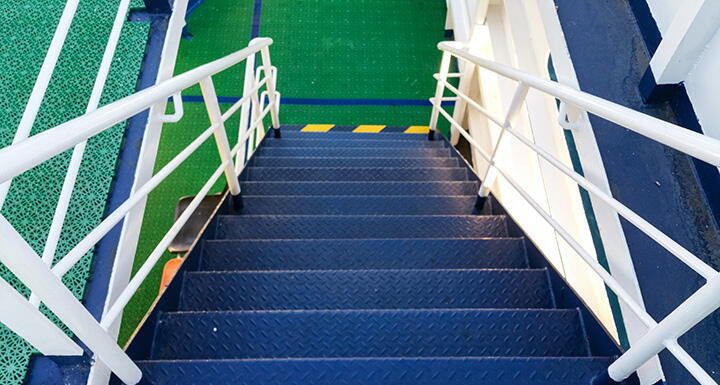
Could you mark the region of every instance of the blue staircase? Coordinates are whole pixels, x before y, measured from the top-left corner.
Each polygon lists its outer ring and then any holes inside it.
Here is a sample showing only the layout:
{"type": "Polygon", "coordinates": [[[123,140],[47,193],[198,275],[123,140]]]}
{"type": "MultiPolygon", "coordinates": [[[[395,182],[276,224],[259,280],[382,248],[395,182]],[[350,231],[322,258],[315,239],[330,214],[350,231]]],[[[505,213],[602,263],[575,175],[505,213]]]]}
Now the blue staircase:
{"type": "Polygon", "coordinates": [[[524,238],[511,236],[507,217],[478,213],[474,206],[478,182],[443,140],[427,141],[425,135],[383,133],[369,134],[334,132],[318,134],[284,130],[282,139],[266,138],[242,178],[244,209],[216,217],[201,246],[168,291],[167,304],[158,307],[129,350],[140,362],[146,384],[348,385],[353,384],[437,385],[488,384],[498,385],[587,384],[608,367],[611,358],[593,356],[580,309],[558,308],[547,268],[531,268],[524,238]]]}

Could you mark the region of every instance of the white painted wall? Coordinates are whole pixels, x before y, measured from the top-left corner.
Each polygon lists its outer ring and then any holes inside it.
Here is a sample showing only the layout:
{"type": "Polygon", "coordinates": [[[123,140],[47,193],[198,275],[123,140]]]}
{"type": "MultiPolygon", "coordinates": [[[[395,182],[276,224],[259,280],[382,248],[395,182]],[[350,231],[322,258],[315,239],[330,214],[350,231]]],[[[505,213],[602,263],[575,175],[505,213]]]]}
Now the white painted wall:
{"type": "MultiPolygon", "coordinates": [[[[700,44],[702,48],[699,53],[694,53],[692,58],[687,58],[694,61],[692,68],[683,79],[676,80],[683,81],[700,123],[705,134],[720,139],[720,109],[717,108],[718,104],[717,90],[720,89],[720,78],[717,73],[720,66],[720,18],[715,15],[706,20],[699,20],[704,24],[703,28],[708,30],[710,38],[704,38],[700,44]]],[[[681,14],[681,7],[697,6],[704,1],[714,2],[718,0],[688,0],[684,1],[670,0],[647,0],[652,14],[664,38],[668,37],[670,33],[678,33],[670,28],[677,16],[681,14]]]]}

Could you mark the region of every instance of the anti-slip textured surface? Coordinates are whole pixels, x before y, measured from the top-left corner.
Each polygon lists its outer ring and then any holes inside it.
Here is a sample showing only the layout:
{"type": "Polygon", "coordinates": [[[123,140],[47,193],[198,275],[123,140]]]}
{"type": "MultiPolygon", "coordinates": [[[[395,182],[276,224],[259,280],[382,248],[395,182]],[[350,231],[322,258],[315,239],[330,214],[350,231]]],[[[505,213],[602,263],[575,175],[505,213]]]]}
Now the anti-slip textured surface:
{"type": "Polygon", "coordinates": [[[379,384],[408,385],[456,385],[479,384],[508,385],[569,385],[588,384],[596,374],[606,369],[612,360],[605,358],[486,358],[408,358],[328,359],[229,360],[163,361],[154,361],[143,363],[142,368],[148,375],[143,385],[169,384],[184,385],[198,384],[211,385],[240,384],[245,385],[267,384],[280,385],[356,385],[379,384]]]}
{"type": "Polygon", "coordinates": [[[422,161],[457,160],[447,154],[427,153],[428,147],[444,147],[444,142],[429,143],[412,134],[402,138],[396,134],[305,133],[289,132],[288,138],[267,138],[254,164],[241,182],[244,208],[217,216],[212,237],[206,237],[194,268],[181,274],[178,303],[158,315],[153,337],[138,356],[147,384],[347,384],[431,384],[572,385],[585,384],[608,367],[609,359],[591,357],[581,315],[577,309],[557,309],[547,270],[529,268],[524,238],[509,238],[507,217],[477,214],[475,206],[477,182],[470,180],[465,168],[422,167],[422,161]],[[262,150],[289,150],[296,152],[325,150],[334,157],[277,157],[262,150]],[[375,158],[368,150],[407,151],[407,156],[380,166],[373,162],[387,162],[387,153],[375,158]],[[365,155],[348,154],[349,149],[365,155]]]}
{"type": "MultiPolygon", "coordinates": [[[[66,1],[15,0],[0,2],[0,134],[0,148],[11,145],[66,1]]],[[[86,107],[120,0],[82,0],[79,6],[30,135],[37,134],[85,113],[86,107]]],[[[125,123],[121,123],[90,139],[87,146],[58,247],[55,260],[63,256],[99,223],[103,215],[114,175],[117,158],[124,134],[125,123]]],[[[37,252],[42,253],[70,158],[70,150],[49,160],[14,179],[7,199],[2,208],[2,213],[37,252]]],[[[125,22],[101,102],[107,104],[134,92],[148,37],[149,23],[139,22],[125,22]]],[[[20,384],[25,376],[28,360],[34,349],[0,324],[0,384],[9,385],[20,384]]],[[[92,262],[92,252],[86,255],[62,280],[77,297],[82,297],[92,262]]],[[[28,290],[0,265],[0,279],[6,279],[24,295],[29,295],[28,290]]],[[[143,7],[142,0],[133,0],[131,8],[143,7]]]]}
{"type": "Polygon", "coordinates": [[[509,356],[583,356],[588,354],[581,328],[577,310],[548,311],[544,310],[434,310],[292,311],[268,312],[194,312],[166,314],[161,317],[162,326],[154,342],[157,348],[151,359],[223,359],[329,357],[455,357],[478,356],[504,357],[509,356]]]}
{"type": "Polygon", "coordinates": [[[553,307],[545,270],[413,270],[292,271],[288,272],[199,272],[186,274],[185,289],[181,301],[182,310],[270,310],[293,309],[403,309],[430,308],[548,308],[553,307]]]}
{"type": "Polygon", "coordinates": [[[251,241],[229,240],[208,240],[203,246],[202,269],[210,271],[237,270],[355,270],[382,269],[427,269],[524,268],[527,264],[522,238],[448,239],[404,239],[378,239],[330,240],[326,239],[284,240],[255,240],[251,241]]]}

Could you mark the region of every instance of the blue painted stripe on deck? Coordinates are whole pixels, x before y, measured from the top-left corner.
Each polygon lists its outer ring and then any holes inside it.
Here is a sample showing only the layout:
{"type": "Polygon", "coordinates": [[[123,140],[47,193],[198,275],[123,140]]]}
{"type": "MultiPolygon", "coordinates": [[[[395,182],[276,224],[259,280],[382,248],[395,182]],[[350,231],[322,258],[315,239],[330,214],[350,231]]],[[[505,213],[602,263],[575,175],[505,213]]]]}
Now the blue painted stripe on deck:
{"type": "Polygon", "coordinates": [[[262,0],[254,0],[253,16],[251,32],[251,39],[259,37],[260,24],[262,9],[262,0]]]}
{"type": "MultiPolygon", "coordinates": [[[[281,104],[294,105],[313,105],[336,106],[359,106],[363,105],[380,106],[433,106],[428,100],[408,99],[327,99],[305,98],[282,98],[281,104]]],[[[200,103],[204,102],[203,96],[198,95],[182,95],[183,102],[194,103],[200,103]]],[[[217,96],[220,103],[232,104],[240,100],[240,97],[217,96]]],[[[442,105],[448,107],[454,106],[455,102],[451,101],[443,101],[442,105]]]]}

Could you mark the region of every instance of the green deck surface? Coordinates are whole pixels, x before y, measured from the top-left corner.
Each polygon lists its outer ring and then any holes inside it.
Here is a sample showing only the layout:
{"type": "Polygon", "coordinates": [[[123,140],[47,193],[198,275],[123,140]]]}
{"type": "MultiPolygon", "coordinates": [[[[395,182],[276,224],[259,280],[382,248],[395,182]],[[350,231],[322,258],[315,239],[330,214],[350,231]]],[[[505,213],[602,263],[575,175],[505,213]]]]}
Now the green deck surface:
{"type": "MultiPolygon", "coordinates": [[[[265,0],[263,4],[258,36],[272,37],[271,55],[273,63],[278,69],[278,89],[285,98],[364,99],[402,99],[425,100],[433,94],[435,85],[432,75],[439,66],[440,54],[435,45],[444,38],[445,5],[443,1],[431,0],[265,0]]],[[[195,37],[181,42],[176,73],[181,73],[228,54],[247,45],[251,35],[253,0],[207,0],[188,19],[188,30],[195,37]]],[[[220,161],[211,139],[201,153],[193,155],[188,165],[176,171],[172,178],[151,194],[145,216],[135,267],[139,267],[172,224],[176,202],[183,196],[196,194],[220,161]]],[[[398,126],[427,125],[431,107],[420,106],[282,105],[280,115],[283,124],[323,123],[344,125],[381,124],[398,126]]],[[[185,119],[178,123],[165,125],[156,170],[186,146],[196,135],[210,125],[203,103],[185,103],[185,119]]],[[[157,296],[162,266],[172,256],[167,252],[126,309],[120,339],[121,343],[126,342],[157,296]]],[[[244,63],[214,78],[218,96],[237,97],[241,92],[244,63]]],[[[232,141],[237,135],[237,121],[226,126],[232,141]]],[[[186,91],[182,95],[201,95],[198,86],[186,91]]]]}
{"type": "MultiPolygon", "coordinates": [[[[0,1],[0,110],[3,116],[0,120],[0,148],[10,145],[66,1],[28,0],[0,1]]],[[[31,134],[39,133],[84,113],[117,8],[119,0],[82,0],[31,134]]],[[[56,255],[56,261],[63,256],[93,228],[100,222],[104,213],[125,128],[124,122],[90,139],[81,167],[56,255]]],[[[15,178],[2,212],[38,254],[42,253],[70,156],[68,151],[15,178]]],[[[103,104],[117,100],[134,92],[148,36],[149,23],[125,23],[119,45],[102,100],[103,104]]],[[[0,384],[7,385],[21,384],[25,376],[29,359],[35,349],[0,324],[0,384]]],[[[64,277],[64,282],[77,297],[82,298],[92,261],[91,252],[64,277]]],[[[0,276],[12,284],[26,297],[29,291],[1,265],[0,276]]],[[[142,6],[142,0],[132,2],[134,7],[142,6]]]]}

